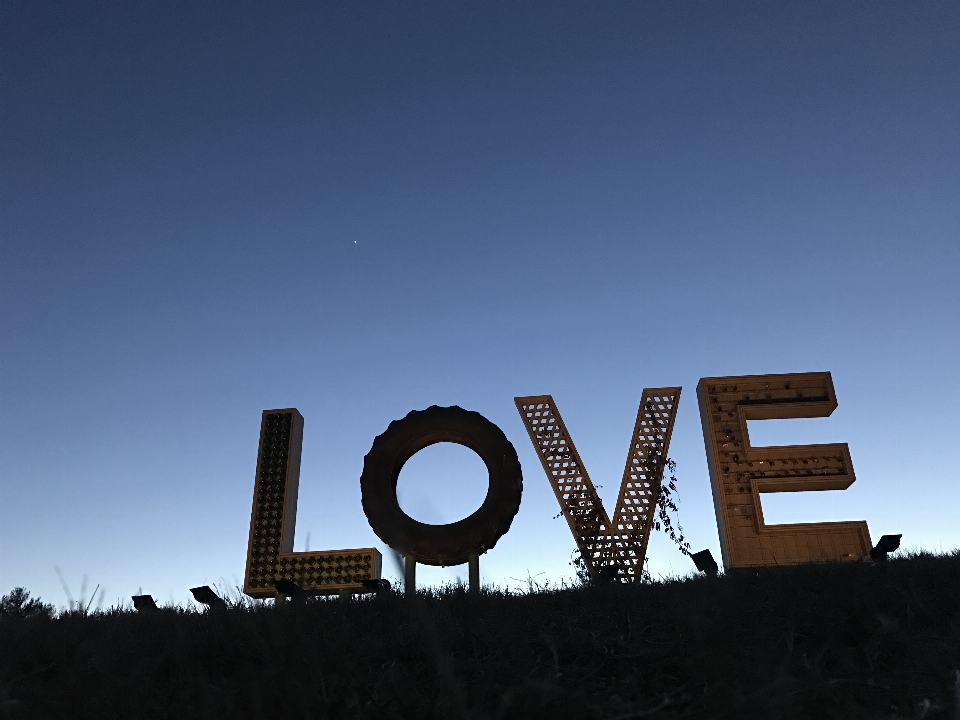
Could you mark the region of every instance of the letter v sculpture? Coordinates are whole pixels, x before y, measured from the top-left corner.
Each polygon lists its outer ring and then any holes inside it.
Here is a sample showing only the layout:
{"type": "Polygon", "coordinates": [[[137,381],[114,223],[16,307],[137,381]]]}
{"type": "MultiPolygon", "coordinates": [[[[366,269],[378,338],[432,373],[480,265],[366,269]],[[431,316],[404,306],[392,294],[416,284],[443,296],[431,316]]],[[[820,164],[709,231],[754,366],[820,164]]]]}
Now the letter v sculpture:
{"type": "Polygon", "coordinates": [[[642,577],[645,555],[661,492],[663,474],[681,390],[680,386],[668,388],[644,389],[632,437],[614,516],[611,522],[589,477],[552,397],[548,395],[515,398],[516,405],[577,544],[583,561],[591,579],[606,578],[627,582],[637,581],[642,577]]]}

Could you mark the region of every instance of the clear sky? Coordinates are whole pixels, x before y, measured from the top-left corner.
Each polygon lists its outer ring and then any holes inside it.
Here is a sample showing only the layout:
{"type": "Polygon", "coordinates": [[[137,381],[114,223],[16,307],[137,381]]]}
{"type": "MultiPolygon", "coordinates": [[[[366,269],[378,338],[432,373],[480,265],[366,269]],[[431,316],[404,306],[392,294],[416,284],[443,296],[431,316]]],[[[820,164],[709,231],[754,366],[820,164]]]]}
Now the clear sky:
{"type": "MultiPolygon", "coordinates": [[[[573,542],[514,406],[513,396],[552,393],[606,505],[612,511],[642,388],[684,386],[671,453],[678,463],[681,522],[694,548],[720,551],[694,387],[702,376],[830,370],[840,406],[830,419],[752,422],[754,444],[848,442],[858,479],[848,491],[764,496],[767,522],[867,519],[872,535],[904,533],[904,546],[943,551],[960,546],[960,4],[953,2],[124,3],[6,2],[0,19],[0,593],[20,584],[58,605],[66,602],[55,567],[76,597],[85,575],[109,604],[139,591],[185,602],[190,586],[242,580],[262,409],[297,407],[306,419],[296,550],[381,546],[360,509],[362,457],[391,420],[436,403],[477,410],[500,426],[520,452],[526,488],[513,528],[480,563],[484,582],[515,585],[569,577],[573,542]]],[[[448,522],[473,512],[486,492],[482,463],[465,448],[436,445],[413,458],[400,477],[402,506],[423,522],[448,522]]],[[[648,550],[654,575],[685,574],[692,564],[658,533],[648,550]]],[[[464,568],[421,572],[425,585],[453,580],[464,568]]]]}

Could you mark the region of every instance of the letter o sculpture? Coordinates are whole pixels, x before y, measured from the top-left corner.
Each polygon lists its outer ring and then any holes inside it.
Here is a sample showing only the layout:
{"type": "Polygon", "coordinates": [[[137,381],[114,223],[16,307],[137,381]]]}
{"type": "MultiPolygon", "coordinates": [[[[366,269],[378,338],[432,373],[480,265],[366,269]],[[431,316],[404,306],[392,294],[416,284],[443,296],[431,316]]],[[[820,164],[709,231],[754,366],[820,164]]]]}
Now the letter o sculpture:
{"type": "Polygon", "coordinates": [[[362,506],[372,529],[383,542],[404,556],[426,565],[449,566],[466,563],[472,554],[481,554],[491,548],[508,530],[520,506],[522,490],[522,470],[516,451],[499,427],[478,413],[455,406],[447,407],[432,406],[422,411],[411,411],[404,419],[391,422],[386,431],[375,438],[372,447],[365,457],[361,478],[362,506]],[[438,442],[452,442],[470,448],[485,462],[489,475],[489,486],[484,502],[473,514],[457,522],[443,525],[424,524],[408,516],[400,507],[397,496],[397,481],[404,463],[421,449],[438,442]]]}

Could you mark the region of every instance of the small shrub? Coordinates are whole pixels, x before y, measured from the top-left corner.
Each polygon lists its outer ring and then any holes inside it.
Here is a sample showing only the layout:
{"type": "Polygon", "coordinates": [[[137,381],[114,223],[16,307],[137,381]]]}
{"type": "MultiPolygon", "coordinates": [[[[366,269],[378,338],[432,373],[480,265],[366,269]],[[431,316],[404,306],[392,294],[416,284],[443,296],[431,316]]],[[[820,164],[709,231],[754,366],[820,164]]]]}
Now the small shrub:
{"type": "Polygon", "coordinates": [[[8,594],[0,597],[0,619],[11,618],[20,618],[41,617],[52,618],[55,613],[54,607],[37,599],[30,599],[29,592],[21,587],[16,587],[8,594]]]}

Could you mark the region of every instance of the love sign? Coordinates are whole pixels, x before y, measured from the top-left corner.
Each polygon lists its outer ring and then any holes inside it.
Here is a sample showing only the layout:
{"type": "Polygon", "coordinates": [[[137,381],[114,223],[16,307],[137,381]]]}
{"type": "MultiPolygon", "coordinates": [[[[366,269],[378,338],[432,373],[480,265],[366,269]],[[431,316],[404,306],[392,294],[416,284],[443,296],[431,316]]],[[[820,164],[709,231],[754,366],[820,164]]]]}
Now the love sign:
{"type": "MultiPolygon", "coordinates": [[[[871,541],[865,521],[768,525],[763,520],[760,493],[845,489],[856,480],[847,444],[753,448],[750,444],[746,420],[829,416],[837,406],[830,372],[701,378],[697,390],[724,568],[864,559],[870,555],[871,541]]],[[[372,442],[360,480],[364,511],[377,537],[410,561],[438,565],[459,565],[489,550],[507,532],[520,505],[523,481],[517,452],[500,428],[479,414],[458,407],[431,407],[394,422],[372,442]],[[397,480],[404,463],[418,451],[437,442],[455,442],[476,451],[487,467],[490,485],[483,505],[466,519],[446,525],[428,525],[412,519],[400,508],[396,493],[397,480]]],[[[610,570],[608,577],[629,583],[640,578],[682,388],[644,389],[613,517],[607,515],[551,395],[515,397],[517,408],[592,578],[610,570]]],[[[382,554],[375,548],[293,553],[304,417],[295,408],[263,411],[243,592],[254,598],[276,597],[278,582],[292,583],[307,594],[324,594],[371,590],[382,576],[382,554]]]]}

